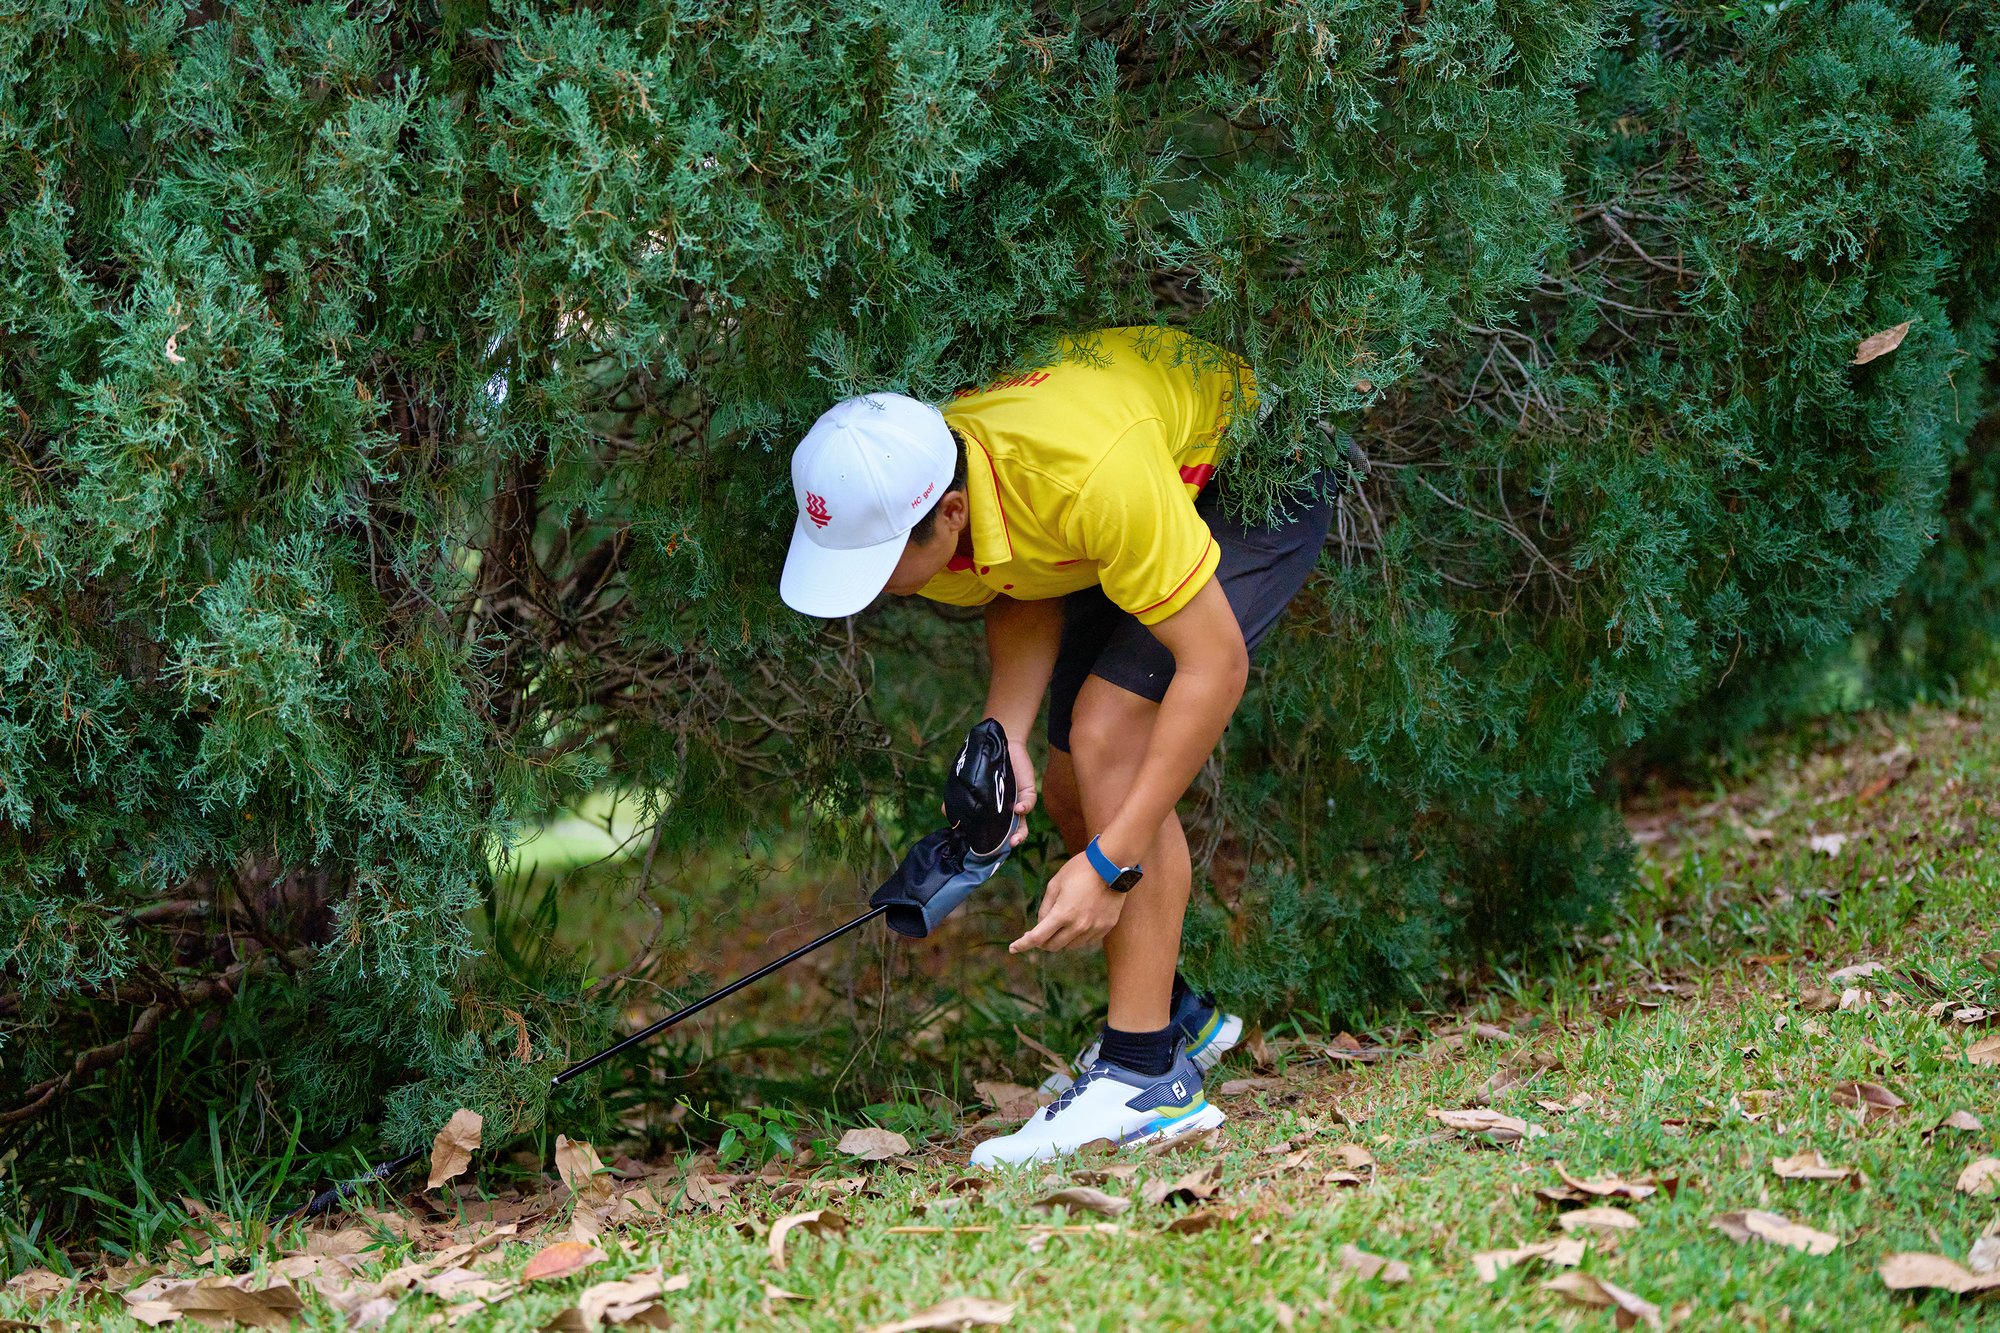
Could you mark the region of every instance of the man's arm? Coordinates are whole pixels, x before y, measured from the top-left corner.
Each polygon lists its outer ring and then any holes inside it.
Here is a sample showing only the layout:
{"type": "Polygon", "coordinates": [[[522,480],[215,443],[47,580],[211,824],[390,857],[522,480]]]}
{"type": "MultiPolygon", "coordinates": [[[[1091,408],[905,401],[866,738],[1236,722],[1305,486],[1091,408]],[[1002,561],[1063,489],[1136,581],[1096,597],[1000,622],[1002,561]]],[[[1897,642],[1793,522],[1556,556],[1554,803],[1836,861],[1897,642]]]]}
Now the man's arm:
{"type": "Polygon", "coordinates": [[[1035,807],[1037,796],[1035,773],[1025,743],[1045,696],[1058,654],[1063,620],[1062,599],[1020,601],[1001,595],[986,605],[985,621],[991,671],[985,714],[999,721],[1006,734],[1019,792],[1014,812],[1024,818],[1011,839],[1016,846],[1026,835],[1025,816],[1035,807]]]}
{"type": "MultiPolygon", "coordinates": [[[[1121,809],[1098,834],[1099,848],[1120,866],[1140,860],[1157,831],[1213,751],[1240,700],[1248,675],[1248,655],[1240,628],[1219,583],[1212,577],[1180,610],[1149,628],[1175,657],[1175,674],[1160,705],[1137,777],[1121,809]]],[[[1066,862],[1049,884],[1038,923],[1010,946],[1010,951],[1059,950],[1100,940],[1118,923],[1125,897],[1108,889],[1087,859],[1079,855],[1066,862]]]]}

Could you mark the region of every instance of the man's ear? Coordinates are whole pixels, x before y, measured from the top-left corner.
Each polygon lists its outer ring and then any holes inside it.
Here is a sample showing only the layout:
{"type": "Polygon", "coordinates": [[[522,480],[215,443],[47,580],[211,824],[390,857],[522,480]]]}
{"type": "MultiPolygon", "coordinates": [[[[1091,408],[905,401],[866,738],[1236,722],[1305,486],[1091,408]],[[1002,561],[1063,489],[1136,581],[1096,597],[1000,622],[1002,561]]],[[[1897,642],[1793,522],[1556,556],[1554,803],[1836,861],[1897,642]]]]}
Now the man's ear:
{"type": "Polygon", "coordinates": [[[938,516],[940,524],[956,532],[963,529],[969,519],[969,504],[966,490],[952,490],[946,492],[938,501],[938,516]]]}

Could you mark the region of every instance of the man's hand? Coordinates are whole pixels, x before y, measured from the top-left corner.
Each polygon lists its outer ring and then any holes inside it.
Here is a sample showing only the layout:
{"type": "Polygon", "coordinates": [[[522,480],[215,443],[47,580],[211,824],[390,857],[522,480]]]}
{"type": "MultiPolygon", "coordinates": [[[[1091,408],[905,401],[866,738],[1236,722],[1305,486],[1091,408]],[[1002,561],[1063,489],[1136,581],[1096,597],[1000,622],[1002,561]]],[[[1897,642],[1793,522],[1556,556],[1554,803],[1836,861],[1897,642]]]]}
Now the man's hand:
{"type": "Polygon", "coordinates": [[[1008,947],[1011,954],[1039,950],[1052,952],[1101,941],[1119,922],[1126,895],[1110,890],[1084,855],[1071,857],[1052,878],[1042,901],[1037,924],[1008,947]]]}
{"type": "Polygon", "coordinates": [[[1037,803],[1036,773],[1024,742],[1009,732],[1008,739],[1010,761],[1017,787],[1017,798],[1012,810],[1018,819],[1008,841],[1009,847],[1018,847],[1027,836],[1028,830],[1026,818],[1037,803]]]}

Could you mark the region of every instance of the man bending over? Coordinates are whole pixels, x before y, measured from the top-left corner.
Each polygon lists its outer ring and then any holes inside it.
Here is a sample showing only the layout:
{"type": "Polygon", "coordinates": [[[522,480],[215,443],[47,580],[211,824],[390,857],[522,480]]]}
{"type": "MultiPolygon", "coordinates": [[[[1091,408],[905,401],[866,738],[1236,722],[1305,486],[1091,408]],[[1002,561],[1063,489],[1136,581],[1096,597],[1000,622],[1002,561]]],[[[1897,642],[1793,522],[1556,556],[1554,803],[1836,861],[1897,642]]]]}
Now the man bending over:
{"type": "Polygon", "coordinates": [[[1110,982],[1106,1028],[1078,1060],[1079,1076],[1018,1132],[979,1144],[971,1159],[980,1166],[1043,1160],[1100,1139],[1147,1143],[1213,1127],[1225,1118],[1203,1095],[1202,1076],[1240,1036],[1242,1023],[1187,987],[1176,970],[1191,881],[1190,850],[1174,807],[1218,742],[1241,697],[1251,651],[1311,574],[1331,521],[1325,494],[1272,525],[1245,525],[1225,514],[1216,455],[1235,414],[1258,410],[1254,380],[1243,361],[1171,329],[1112,328],[1071,341],[1058,363],[960,394],[942,410],[887,392],[839,402],[818,420],[792,455],[799,516],[779,588],[788,606],[818,617],[853,615],[884,591],[984,609],[991,668],[985,711],[1007,731],[1024,817],[1038,800],[1025,740],[1047,694],[1049,757],[1041,795],[1070,855],[1048,883],[1036,924],[1010,946],[1017,952],[1103,945],[1110,982]]]}

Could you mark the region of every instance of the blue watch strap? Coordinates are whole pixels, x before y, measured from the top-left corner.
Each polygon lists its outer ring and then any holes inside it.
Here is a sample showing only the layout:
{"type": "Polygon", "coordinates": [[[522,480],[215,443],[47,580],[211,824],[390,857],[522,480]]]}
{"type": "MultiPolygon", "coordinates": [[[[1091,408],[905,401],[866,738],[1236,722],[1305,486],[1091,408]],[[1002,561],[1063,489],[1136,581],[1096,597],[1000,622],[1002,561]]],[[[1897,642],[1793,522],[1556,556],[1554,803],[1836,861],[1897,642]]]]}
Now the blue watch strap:
{"type": "MultiPolygon", "coordinates": [[[[1118,866],[1099,846],[1097,838],[1093,837],[1085,850],[1085,856],[1107,886],[1112,884],[1128,868],[1118,866]]],[[[1129,869],[1138,869],[1137,864],[1129,869]]]]}

